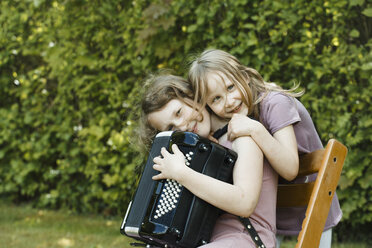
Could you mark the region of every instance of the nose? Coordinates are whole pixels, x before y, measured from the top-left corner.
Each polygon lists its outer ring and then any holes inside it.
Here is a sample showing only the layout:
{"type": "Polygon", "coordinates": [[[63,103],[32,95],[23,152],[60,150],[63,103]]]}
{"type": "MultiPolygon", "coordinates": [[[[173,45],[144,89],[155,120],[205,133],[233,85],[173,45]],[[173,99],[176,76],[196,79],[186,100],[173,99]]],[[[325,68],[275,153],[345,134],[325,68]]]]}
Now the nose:
{"type": "Polygon", "coordinates": [[[181,118],[177,120],[174,124],[174,125],[176,129],[176,130],[183,131],[188,131],[187,128],[187,121],[185,119],[181,118]]]}
{"type": "Polygon", "coordinates": [[[228,108],[233,106],[234,100],[232,94],[226,94],[225,101],[225,107],[228,108]]]}

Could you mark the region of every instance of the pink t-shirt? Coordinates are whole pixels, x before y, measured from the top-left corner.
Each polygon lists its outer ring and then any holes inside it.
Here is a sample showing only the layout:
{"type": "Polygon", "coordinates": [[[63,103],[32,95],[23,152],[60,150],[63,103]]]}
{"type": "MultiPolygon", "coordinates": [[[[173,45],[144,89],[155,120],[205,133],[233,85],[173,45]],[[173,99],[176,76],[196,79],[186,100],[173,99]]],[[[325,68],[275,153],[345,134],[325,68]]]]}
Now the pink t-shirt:
{"type": "MultiPolygon", "coordinates": [[[[290,97],[278,92],[270,92],[263,100],[260,104],[260,121],[271,134],[289,125],[293,125],[294,130],[297,142],[298,150],[299,154],[305,154],[323,148],[321,141],[310,116],[308,112],[301,102],[294,98],[290,97]]],[[[277,234],[288,235],[297,235],[301,229],[302,222],[305,216],[306,208],[304,207],[300,207],[298,208],[277,208],[277,220],[277,234]]],[[[325,230],[334,227],[340,221],[342,214],[338,200],[337,195],[335,194],[325,226],[325,230]]],[[[306,180],[315,180],[316,175],[313,175],[307,178],[297,179],[293,182],[300,182],[306,180]]],[[[279,184],[283,181],[279,179],[279,184]]],[[[289,182],[282,182],[285,183],[291,183],[289,182]]]]}
{"type": "MultiPolygon", "coordinates": [[[[276,203],[277,181],[278,177],[276,173],[265,158],[263,168],[263,179],[261,191],[258,203],[253,213],[249,218],[266,247],[271,248],[275,248],[276,236],[275,238],[276,228],[276,203]]],[[[206,248],[225,248],[232,247],[230,248],[243,247],[256,247],[256,246],[249,234],[236,216],[227,213],[219,217],[214,228],[211,239],[211,243],[210,243],[201,247],[206,248]]],[[[231,149],[232,144],[228,141],[220,143],[222,145],[231,149]]]]}

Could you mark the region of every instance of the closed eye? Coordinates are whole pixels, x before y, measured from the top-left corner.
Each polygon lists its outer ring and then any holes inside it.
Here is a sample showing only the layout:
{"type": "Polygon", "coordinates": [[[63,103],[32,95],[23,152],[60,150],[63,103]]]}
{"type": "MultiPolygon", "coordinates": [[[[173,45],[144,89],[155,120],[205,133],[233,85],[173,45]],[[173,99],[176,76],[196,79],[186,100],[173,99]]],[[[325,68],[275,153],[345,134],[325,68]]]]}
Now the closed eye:
{"type": "Polygon", "coordinates": [[[215,96],[212,101],[212,103],[214,103],[221,99],[221,97],[219,96],[215,96]]]}
{"type": "MultiPolygon", "coordinates": [[[[175,114],[175,117],[179,117],[181,114],[181,112],[182,108],[180,108],[175,112],[174,116],[175,114]]],[[[174,125],[169,125],[167,128],[168,131],[174,131],[175,128],[174,125]]]]}

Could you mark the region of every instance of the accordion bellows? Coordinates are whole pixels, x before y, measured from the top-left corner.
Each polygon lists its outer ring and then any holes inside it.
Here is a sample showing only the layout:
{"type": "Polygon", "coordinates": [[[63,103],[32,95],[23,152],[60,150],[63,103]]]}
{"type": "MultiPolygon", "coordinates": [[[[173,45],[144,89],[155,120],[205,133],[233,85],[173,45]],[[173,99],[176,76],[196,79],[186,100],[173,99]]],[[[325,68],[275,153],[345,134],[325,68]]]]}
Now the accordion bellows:
{"type": "Polygon", "coordinates": [[[141,176],[136,192],[129,205],[125,216],[121,226],[121,233],[150,245],[161,247],[196,247],[208,243],[216,221],[222,211],[197,197],[176,181],[172,180],[162,180],[156,181],[152,180],[152,176],[158,173],[153,167],[153,158],[160,155],[161,148],[166,147],[170,152],[172,144],[177,144],[180,150],[184,153],[186,160],[186,164],[196,171],[225,182],[232,183],[232,172],[237,156],[235,152],[198,135],[190,132],[170,131],[159,133],[155,138],[146,163],[141,176]]]}

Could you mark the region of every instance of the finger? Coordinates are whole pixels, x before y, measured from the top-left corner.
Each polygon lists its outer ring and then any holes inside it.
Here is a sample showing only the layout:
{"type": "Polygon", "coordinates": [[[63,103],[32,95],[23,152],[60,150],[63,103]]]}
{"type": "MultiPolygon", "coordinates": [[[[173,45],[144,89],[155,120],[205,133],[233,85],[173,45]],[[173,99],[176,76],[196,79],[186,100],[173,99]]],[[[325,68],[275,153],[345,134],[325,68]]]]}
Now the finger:
{"type": "Polygon", "coordinates": [[[161,172],[161,166],[160,165],[155,163],[153,166],[153,169],[161,172]]]}
{"type": "Polygon", "coordinates": [[[232,124],[229,123],[227,136],[228,140],[233,141],[236,137],[236,136],[233,131],[232,124]]]}
{"type": "Polygon", "coordinates": [[[232,141],[233,139],[234,141],[235,136],[233,132],[229,132],[228,135],[228,140],[232,141]]]}
{"type": "Polygon", "coordinates": [[[154,180],[160,180],[165,178],[161,175],[163,174],[157,174],[159,175],[155,175],[151,178],[154,180]]]}
{"type": "Polygon", "coordinates": [[[208,137],[208,139],[216,143],[218,143],[218,140],[215,138],[214,138],[212,134],[209,134],[208,137]]]}
{"type": "Polygon", "coordinates": [[[154,158],[153,161],[153,162],[157,164],[161,163],[163,159],[159,156],[158,156],[154,158]]]}
{"type": "Polygon", "coordinates": [[[179,149],[177,145],[175,144],[172,145],[172,150],[174,154],[177,153],[182,153],[179,149]]]}
{"type": "Polygon", "coordinates": [[[165,147],[162,147],[161,149],[161,153],[163,157],[164,157],[169,154],[169,153],[165,147]]]}

